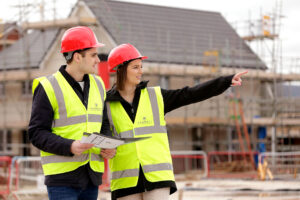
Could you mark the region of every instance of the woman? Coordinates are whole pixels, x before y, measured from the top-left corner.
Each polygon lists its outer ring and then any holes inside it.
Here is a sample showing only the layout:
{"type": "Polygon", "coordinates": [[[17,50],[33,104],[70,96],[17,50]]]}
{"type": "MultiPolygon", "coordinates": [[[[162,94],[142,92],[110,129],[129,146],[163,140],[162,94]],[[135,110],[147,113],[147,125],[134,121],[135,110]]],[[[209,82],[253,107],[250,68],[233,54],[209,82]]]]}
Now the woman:
{"type": "Polygon", "coordinates": [[[165,120],[164,115],[169,112],[182,106],[201,101],[220,94],[231,86],[241,85],[241,81],[240,77],[247,72],[240,73],[225,77],[221,77],[198,85],[193,87],[187,87],[175,90],[166,90],[159,87],[147,87],[147,81],[141,81],[143,72],[142,69],[142,60],[148,58],[141,55],[137,49],[130,44],[122,44],[113,49],[109,54],[108,61],[112,72],[117,72],[116,83],[113,87],[107,94],[107,107],[108,117],[115,136],[123,138],[152,137],[138,142],[118,146],[116,156],[110,160],[112,199],[129,200],[168,199],[170,194],[174,193],[177,190],[174,178],[172,163],[169,147],[165,120]]]}

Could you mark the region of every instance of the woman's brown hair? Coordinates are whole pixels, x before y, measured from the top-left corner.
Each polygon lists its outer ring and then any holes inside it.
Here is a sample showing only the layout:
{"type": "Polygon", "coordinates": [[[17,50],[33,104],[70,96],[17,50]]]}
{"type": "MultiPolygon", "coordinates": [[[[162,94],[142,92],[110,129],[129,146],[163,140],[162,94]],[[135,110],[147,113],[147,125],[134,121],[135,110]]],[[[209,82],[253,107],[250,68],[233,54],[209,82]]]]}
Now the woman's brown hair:
{"type": "Polygon", "coordinates": [[[126,80],[127,74],[127,70],[129,62],[126,62],[124,63],[119,66],[118,66],[116,75],[117,77],[116,82],[115,86],[116,84],[116,89],[119,90],[123,90],[124,88],[124,84],[126,80]]]}

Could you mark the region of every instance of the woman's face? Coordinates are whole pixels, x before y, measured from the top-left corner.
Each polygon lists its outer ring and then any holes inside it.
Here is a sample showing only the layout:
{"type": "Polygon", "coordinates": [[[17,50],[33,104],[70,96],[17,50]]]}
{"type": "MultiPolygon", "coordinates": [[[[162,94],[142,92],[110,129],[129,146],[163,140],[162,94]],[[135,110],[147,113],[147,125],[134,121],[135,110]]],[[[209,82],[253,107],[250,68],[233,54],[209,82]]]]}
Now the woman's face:
{"type": "Polygon", "coordinates": [[[142,68],[142,61],[141,59],[137,59],[132,61],[128,64],[127,70],[127,74],[126,83],[129,84],[136,85],[140,83],[142,76],[143,73],[142,68]]]}

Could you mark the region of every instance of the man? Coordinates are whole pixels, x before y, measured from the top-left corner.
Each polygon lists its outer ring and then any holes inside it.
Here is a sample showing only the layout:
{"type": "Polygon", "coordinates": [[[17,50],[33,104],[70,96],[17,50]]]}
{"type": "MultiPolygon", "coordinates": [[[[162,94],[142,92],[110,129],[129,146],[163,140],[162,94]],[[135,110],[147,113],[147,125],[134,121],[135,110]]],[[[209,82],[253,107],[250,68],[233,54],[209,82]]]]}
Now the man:
{"type": "Polygon", "coordinates": [[[100,61],[98,57],[97,48],[105,45],[98,42],[92,30],[87,27],[79,26],[68,29],[64,34],[61,41],[61,52],[64,56],[67,64],[60,67],[59,71],[48,77],[41,77],[34,80],[33,85],[33,101],[31,117],[29,125],[29,137],[33,145],[41,150],[41,160],[43,169],[45,176],[45,184],[47,187],[49,200],[72,199],[96,200],[98,195],[98,187],[102,182],[102,175],[104,171],[104,167],[103,158],[111,158],[115,155],[115,150],[94,148],[92,144],[83,144],[79,142],[82,137],[84,132],[90,133],[97,132],[104,134],[110,134],[110,130],[104,101],[106,97],[105,88],[102,79],[94,74],[97,66],[100,61]]]}

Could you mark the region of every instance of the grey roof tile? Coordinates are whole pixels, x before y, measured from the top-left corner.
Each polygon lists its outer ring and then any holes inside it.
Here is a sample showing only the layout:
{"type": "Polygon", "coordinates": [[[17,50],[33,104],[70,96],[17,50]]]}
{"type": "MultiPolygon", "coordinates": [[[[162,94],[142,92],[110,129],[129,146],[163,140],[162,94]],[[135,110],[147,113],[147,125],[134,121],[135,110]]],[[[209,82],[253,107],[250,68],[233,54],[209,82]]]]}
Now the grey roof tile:
{"type": "MultiPolygon", "coordinates": [[[[132,43],[145,55],[149,56],[148,61],[159,62],[194,64],[202,64],[208,61],[203,55],[204,52],[210,50],[217,50],[221,52],[219,59],[220,59],[223,66],[259,68],[266,68],[265,64],[259,58],[246,44],[237,34],[220,13],[188,9],[184,9],[149,5],[133,3],[102,0],[84,0],[91,9],[101,23],[112,36],[117,44],[126,43],[132,43]]],[[[213,64],[217,58],[210,58],[213,64]]]]}
{"type": "Polygon", "coordinates": [[[57,39],[58,29],[50,29],[45,31],[35,30],[30,33],[25,35],[24,37],[20,39],[14,44],[0,52],[0,69],[5,69],[7,70],[24,68],[37,68],[54,41],[57,39]]]}

